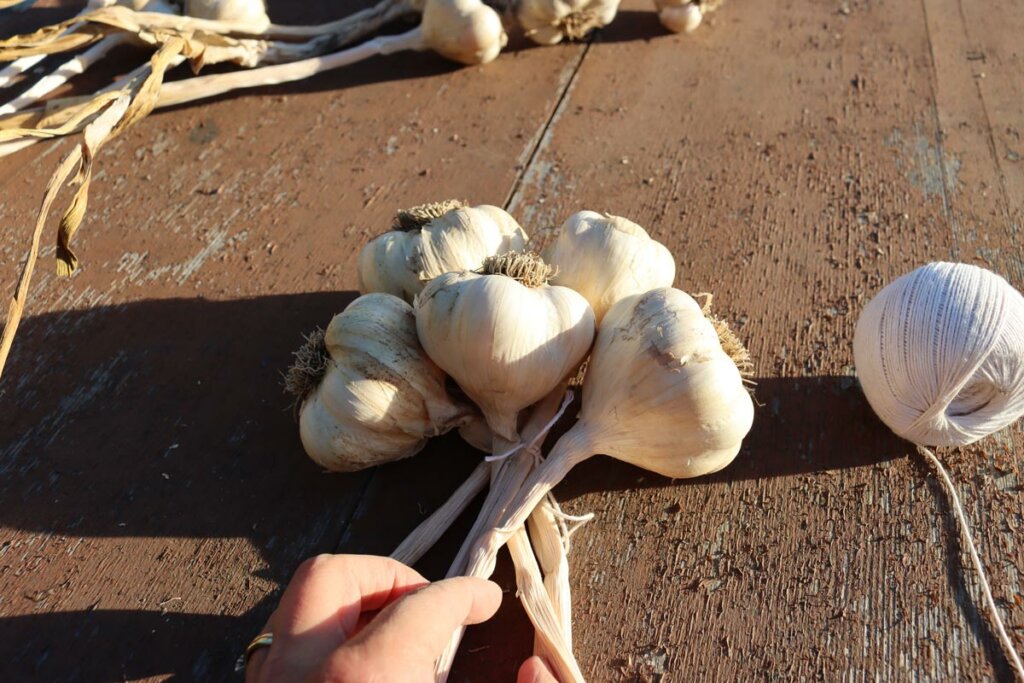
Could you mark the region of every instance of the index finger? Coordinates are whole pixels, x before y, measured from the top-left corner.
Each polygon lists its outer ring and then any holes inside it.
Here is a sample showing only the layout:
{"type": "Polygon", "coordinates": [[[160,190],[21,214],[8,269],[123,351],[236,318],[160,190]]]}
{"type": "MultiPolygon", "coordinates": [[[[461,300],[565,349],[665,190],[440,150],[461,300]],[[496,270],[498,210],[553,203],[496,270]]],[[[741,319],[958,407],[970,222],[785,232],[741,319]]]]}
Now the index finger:
{"type": "Polygon", "coordinates": [[[372,666],[378,681],[420,680],[411,673],[430,674],[437,658],[448,644],[456,628],[486,621],[498,610],[502,596],[501,589],[493,582],[477,578],[459,577],[433,583],[406,595],[383,610],[350,642],[333,654],[322,670],[326,673],[345,672],[354,680],[361,680],[352,670],[353,663],[372,666]]]}
{"type": "Polygon", "coordinates": [[[428,581],[412,568],[386,557],[355,555],[325,555],[317,556],[303,563],[296,572],[278,607],[271,626],[276,638],[301,635],[334,621],[343,639],[336,646],[352,635],[361,613],[381,609],[411,591],[426,585],[428,581]]]}

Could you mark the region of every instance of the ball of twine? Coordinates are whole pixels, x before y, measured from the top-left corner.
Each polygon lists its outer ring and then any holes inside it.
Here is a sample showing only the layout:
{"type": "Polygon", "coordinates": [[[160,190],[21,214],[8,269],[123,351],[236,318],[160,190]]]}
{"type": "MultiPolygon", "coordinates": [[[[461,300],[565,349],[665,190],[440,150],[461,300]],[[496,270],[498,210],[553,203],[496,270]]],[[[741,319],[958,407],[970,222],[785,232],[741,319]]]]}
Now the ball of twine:
{"type": "Polygon", "coordinates": [[[869,302],[858,321],[854,339],[854,358],[861,385],[874,411],[895,433],[921,446],[959,446],[969,444],[1009,425],[1024,414],[1024,297],[1000,276],[973,265],[940,262],[927,264],[893,281],[869,302]]]}

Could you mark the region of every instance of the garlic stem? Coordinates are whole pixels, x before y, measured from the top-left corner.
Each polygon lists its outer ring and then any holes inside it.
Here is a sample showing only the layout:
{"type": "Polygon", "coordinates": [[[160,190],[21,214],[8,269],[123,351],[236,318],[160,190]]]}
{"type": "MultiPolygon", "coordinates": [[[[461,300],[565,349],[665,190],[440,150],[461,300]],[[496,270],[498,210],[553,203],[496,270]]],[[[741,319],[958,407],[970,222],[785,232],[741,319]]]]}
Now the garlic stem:
{"type": "MultiPolygon", "coordinates": [[[[478,517],[449,570],[447,578],[461,575],[465,569],[470,552],[476,539],[492,526],[505,506],[514,499],[519,486],[524,482],[533,464],[533,455],[526,449],[498,462],[490,463],[492,485],[478,517]]],[[[562,382],[542,400],[534,406],[522,431],[522,443],[529,445],[543,440],[551,426],[551,418],[567,407],[568,403],[563,398],[567,383],[562,382]]],[[[497,444],[500,439],[495,435],[492,451],[504,447],[497,444]]]]}
{"type": "MultiPolygon", "coordinates": [[[[484,574],[473,574],[474,566],[470,563],[475,549],[482,543],[486,544],[485,554],[490,558],[490,565],[485,576],[491,576],[498,551],[511,534],[502,533],[496,528],[512,509],[524,483],[529,481],[535,458],[534,451],[529,447],[493,466],[501,467],[493,478],[491,492],[473,527],[448,573],[447,578],[460,575],[479,576],[484,574]]],[[[547,423],[554,410],[555,402],[568,385],[564,382],[550,394],[537,404],[522,432],[524,442],[530,446],[543,439],[546,432],[536,433],[538,427],[547,423]]],[[[451,641],[436,663],[435,674],[439,683],[446,681],[465,628],[458,628],[454,633],[451,641]]],[[[554,654],[572,660],[571,647],[554,654]]],[[[528,513],[520,519],[518,526],[522,527],[528,513]]],[[[529,509],[533,510],[542,497],[543,493],[529,509]]],[[[554,638],[554,634],[546,633],[544,637],[550,640],[554,638]]],[[[560,410],[566,410],[569,402],[563,402],[560,410]]]]}
{"type": "MultiPolygon", "coordinates": [[[[539,564],[544,576],[544,584],[557,616],[567,648],[572,651],[571,592],[569,581],[569,571],[566,545],[567,541],[560,530],[556,514],[559,508],[553,495],[549,493],[530,515],[527,522],[530,538],[539,564]]],[[[542,654],[536,651],[536,647],[542,643],[539,633],[535,645],[535,654],[542,654]]]]}
{"type": "Polygon", "coordinates": [[[421,50],[428,49],[422,38],[422,33],[418,27],[403,34],[374,38],[356,47],[328,55],[289,63],[222,74],[196,77],[164,84],[160,90],[157,108],[163,108],[217,96],[236,90],[287,83],[305,79],[322,72],[339,68],[379,55],[386,55],[405,50],[421,50]]]}
{"type": "Polygon", "coordinates": [[[554,666],[558,680],[564,683],[582,683],[584,678],[571,653],[571,647],[565,642],[557,614],[550,601],[526,532],[523,527],[519,527],[510,537],[508,543],[509,551],[514,560],[518,594],[527,614],[534,626],[537,635],[542,641],[543,648],[550,656],[549,662],[554,666]]]}
{"type": "Polygon", "coordinates": [[[23,93],[0,107],[0,116],[13,113],[33,104],[74,77],[83,73],[117,47],[128,42],[130,36],[126,34],[117,34],[106,37],[90,47],[84,52],[67,61],[51,73],[46,75],[23,93]]]}
{"type": "MultiPolygon", "coordinates": [[[[47,104],[54,106],[55,110],[53,114],[45,114],[48,124],[55,127],[72,120],[79,111],[82,105],[87,104],[100,95],[124,89],[127,85],[137,78],[144,77],[150,68],[149,62],[141,65],[113,83],[104,88],[94,95],[64,98],[54,100],[47,104]]],[[[44,140],[49,138],[30,136],[22,139],[0,142],[0,158],[10,155],[44,140]]],[[[71,132],[77,132],[95,118],[95,114],[86,118],[71,132]]],[[[172,68],[183,62],[184,58],[178,56],[172,60],[171,64],[168,68],[172,68]]],[[[5,124],[14,117],[9,116],[0,120],[0,130],[6,128],[5,124]]],[[[22,112],[19,116],[37,111],[32,109],[32,112],[22,112]]]]}
{"type": "Polygon", "coordinates": [[[19,58],[0,70],[0,87],[5,87],[22,74],[29,70],[45,58],[46,54],[39,54],[19,58]]]}
{"type": "Polygon", "coordinates": [[[515,530],[526,522],[530,514],[543,500],[547,493],[565,477],[573,467],[595,454],[586,424],[582,421],[576,423],[556,444],[548,456],[528,477],[513,502],[507,506],[493,529],[485,535],[478,538],[470,553],[466,575],[487,578],[493,574],[497,552],[515,530]]]}
{"type": "MultiPolygon", "coordinates": [[[[0,69],[0,87],[5,87],[16,78],[30,69],[48,56],[47,54],[43,53],[42,54],[28,55],[15,60],[2,69],[0,69]]],[[[94,9],[98,8],[95,3],[91,3],[75,16],[79,17],[94,9]]],[[[103,6],[107,6],[105,2],[103,6]]]]}
{"type": "Polygon", "coordinates": [[[489,480],[491,468],[487,463],[481,462],[466,480],[452,495],[447,501],[419,525],[391,554],[392,558],[407,565],[413,565],[433,546],[483,489],[489,480]]]}
{"type": "MultiPolygon", "coordinates": [[[[504,546],[515,531],[523,525],[530,513],[539,506],[548,493],[573,467],[595,454],[586,429],[579,421],[559,439],[551,453],[538,468],[527,475],[522,486],[513,496],[513,500],[497,507],[498,515],[490,515],[484,533],[471,533],[464,548],[471,543],[465,570],[461,573],[470,577],[489,578],[494,572],[499,550],[504,546]]],[[[460,627],[452,636],[452,640],[437,660],[434,671],[437,683],[444,683],[449,675],[465,629],[460,627]]],[[[522,460],[522,454],[518,454],[501,464],[517,463],[522,460]]]]}

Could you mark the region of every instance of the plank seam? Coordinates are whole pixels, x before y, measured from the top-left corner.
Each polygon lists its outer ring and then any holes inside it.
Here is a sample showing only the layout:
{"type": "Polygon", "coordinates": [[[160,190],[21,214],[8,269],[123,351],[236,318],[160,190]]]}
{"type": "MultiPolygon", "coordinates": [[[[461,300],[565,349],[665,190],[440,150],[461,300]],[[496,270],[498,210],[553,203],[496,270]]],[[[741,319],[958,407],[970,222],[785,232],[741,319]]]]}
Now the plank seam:
{"type": "Polygon", "coordinates": [[[945,166],[946,155],[943,143],[943,134],[939,112],[938,93],[938,69],[933,38],[928,20],[927,0],[921,0],[921,9],[924,16],[924,23],[928,46],[931,70],[931,77],[929,81],[932,102],[931,111],[934,120],[936,152],[938,156],[937,164],[941,178],[941,194],[943,206],[953,238],[953,259],[960,260],[960,251],[959,226],[953,211],[952,199],[949,193],[949,178],[945,166]]]}
{"type": "Polygon", "coordinates": [[[358,516],[360,509],[363,508],[368,498],[368,493],[377,474],[378,468],[374,468],[369,471],[365,481],[356,496],[352,505],[343,515],[344,521],[342,522],[335,541],[333,544],[333,552],[338,553],[343,552],[348,535],[353,522],[358,516]]]}
{"type": "Polygon", "coordinates": [[[569,95],[572,91],[583,63],[592,46],[596,34],[592,33],[583,47],[570,75],[555,104],[535,140],[526,162],[518,172],[506,197],[502,207],[509,212],[512,205],[517,199],[524,186],[527,175],[534,165],[555,123],[560,117],[568,101],[569,95]]]}
{"type": "MultiPolygon", "coordinates": [[[[994,166],[998,176],[1003,203],[1003,207],[1012,243],[1016,246],[1017,242],[1017,231],[1012,219],[1010,195],[1006,182],[1006,174],[1000,161],[993,129],[992,121],[981,84],[972,69],[972,75],[975,75],[974,84],[980,105],[985,118],[987,142],[994,166]]],[[[968,46],[972,47],[971,38],[963,8],[963,0],[958,0],[957,5],[961,23],[968,46]]]]}

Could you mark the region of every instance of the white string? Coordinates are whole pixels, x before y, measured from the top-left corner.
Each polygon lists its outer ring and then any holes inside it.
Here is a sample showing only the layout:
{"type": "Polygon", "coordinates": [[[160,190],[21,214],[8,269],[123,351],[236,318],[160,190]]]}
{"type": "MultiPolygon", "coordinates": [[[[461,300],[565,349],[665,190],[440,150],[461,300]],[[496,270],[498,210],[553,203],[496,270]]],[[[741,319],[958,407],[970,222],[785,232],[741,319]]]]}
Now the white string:
{"type": "Polygon", "coordinates": [[[924,447],[918,446],[917,451],[928,460],[938,472],[952,503],[955,516],[967,546],[975,569],[978,575],[984,598],[989,610],[1003,648],[1019,680],[1024,682],[1024,667],[1006,630],[993,598],[990,585],[971,534],[965,514],[963,510],[954,484],[938,459],[931,451],[924,447]]]}
{"type": "Polygon", "coordinates": [[[550,430],[562,416],[573,400],[574,394],[571,390],[567,391],[559,410],[528,444],[520,442],[511,447],[511,449],[500,454],[489,455],[485,457],[485,462],[495,462],[503,460],[509,457],[524,448],[528,450],[535,448],[546,436],[550,430]]]}

